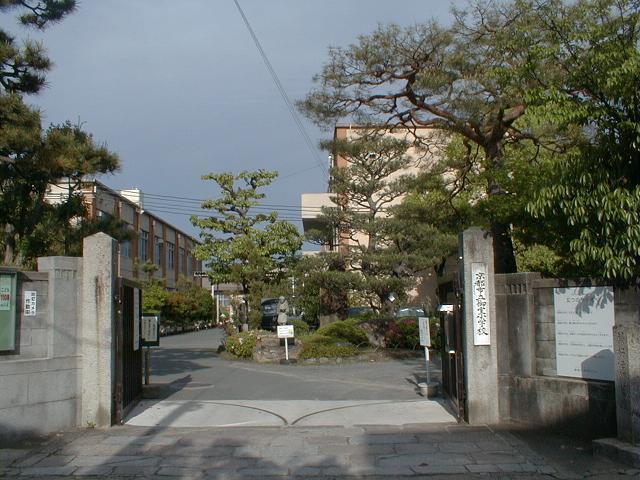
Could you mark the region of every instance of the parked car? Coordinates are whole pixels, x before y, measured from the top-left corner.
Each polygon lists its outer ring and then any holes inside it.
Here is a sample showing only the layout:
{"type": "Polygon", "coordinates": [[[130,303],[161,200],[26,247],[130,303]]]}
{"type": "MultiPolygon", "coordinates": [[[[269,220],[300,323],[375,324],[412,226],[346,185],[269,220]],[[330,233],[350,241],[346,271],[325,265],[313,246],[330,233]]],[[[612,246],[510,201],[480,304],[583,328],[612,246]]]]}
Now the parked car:
{"type": "Polygon", "coordinates": [[[396,312],[396,317],[422,317],[426,316],[423,308],[415,306],[404,306],[399,308],[396,312]]]}
{"type": "Polygon", "coordinates": [[[277,298],[268,298],[262,300],[261,305],[262,312],[261,323],[262,330],[275,331],[277,326],[278,307],[279,299],[277,298]]]}
{"type": "Polygon", "coordinates": [[[355,317],[363,315],[367,315],[374,314],[375,312],[372,307],[360,306],[356,306],[354,307],[350,307],[347,312],[347,316],[348,318],[355,317]]]}

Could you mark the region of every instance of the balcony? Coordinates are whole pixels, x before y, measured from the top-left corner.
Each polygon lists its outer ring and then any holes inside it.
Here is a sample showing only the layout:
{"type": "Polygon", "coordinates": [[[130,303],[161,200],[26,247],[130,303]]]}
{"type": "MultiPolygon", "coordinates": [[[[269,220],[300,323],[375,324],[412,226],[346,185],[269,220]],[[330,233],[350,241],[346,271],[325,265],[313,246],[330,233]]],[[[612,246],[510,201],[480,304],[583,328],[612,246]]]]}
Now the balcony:
{"type": "Polygon", "coordinates": [[[306,232],[310,230],[318,230],[323,228],[323,221],[319,218],[321,214],[321,207],[333,207],[336,205],[331,201],[331,197],[335,194],[329,193],[305,193],[301,195],[301,215],[304,231],[306,232]]]}

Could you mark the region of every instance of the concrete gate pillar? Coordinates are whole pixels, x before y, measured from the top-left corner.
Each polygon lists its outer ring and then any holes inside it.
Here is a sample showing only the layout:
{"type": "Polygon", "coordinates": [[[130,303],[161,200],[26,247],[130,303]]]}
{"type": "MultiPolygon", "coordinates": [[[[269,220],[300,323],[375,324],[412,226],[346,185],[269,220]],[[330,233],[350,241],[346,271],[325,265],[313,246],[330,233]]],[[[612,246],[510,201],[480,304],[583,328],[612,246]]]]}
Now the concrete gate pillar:
{"type": "Polygon", "coordinates": [[[491,234],[478,228],[471,228],[461,233],[460,242],[462,257],[462,278],[464,287],[463,348],[468,420],[470,424],[494,424],[499,422],[498,358],[494,277],[494,254],[491,234]]]}
{"type": "MultiPolygon", "coordinates": [[[[640,446],[640,323],[637,318],[638,314],[637,310],[630,315],[623,315],[627,312],[616,312],[615,326],[613,328],[613,340],[616,365],[615,380],[617,427],[618,438],[635,446],[640,446]]],[[[636,295],[634,307],[638,308],[638,300],[636,295]]],[[[625,292],[628,296],[632,296],[632,292],[625,292]]],[[[640,461],[640,454],[637,460],[640,461]]]]}
{"type": "Polygon", "coordinates": [[[82,426],[90,425],[100,427],[110,426],[113,412],[113,390],[116,376],[115,337],[115,325],[116,311],[115,298],[116,294],[115,247],[115,240],[104,233],[98,233],[84,239],[83,250],[82,299],[81,321],[82,337],[82,406],[81,410],[82,426]]]}

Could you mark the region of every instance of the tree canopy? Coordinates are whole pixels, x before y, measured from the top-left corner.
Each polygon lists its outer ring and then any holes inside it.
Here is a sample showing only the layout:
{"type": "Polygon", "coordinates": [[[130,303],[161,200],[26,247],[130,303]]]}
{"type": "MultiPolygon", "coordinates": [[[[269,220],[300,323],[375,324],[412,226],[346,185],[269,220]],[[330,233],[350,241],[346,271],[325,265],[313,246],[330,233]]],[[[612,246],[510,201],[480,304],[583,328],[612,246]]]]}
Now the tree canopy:
{"type": "MultiPolygon", "coordinates": [[[[79,250],[82,236],[106,228],[110,233],[122,231],[117,225],[107,225],[97,220],[90,222],[86,220],[87,212],[77,192],[83,175],[113,172],[119,165],[118,157],[102,145],[97,144],[92,137],[79,126],[68,122],[43,129],[39,112],[25,103],[23,95],[38,93],[45,84],[47,71],[52,67],[42,44],[28,40],[21,45],[4,30],[0,30],[0,226],[0,245],[4,264],[32,266],[36,256],[48,254],[74,254],[79,250]],[[48,185],[62,179],[68,187],[68,194],[54,203],[45,202],[48,185]]],[[[76,2],[72,0],[51,0],[33,1],[1,0],[0,13],[19,11],[18,19],[24,26],[42,29],[51,23],[59,21],[76,8],[76,2]]]]}
{"type": "Polygon", "coordinates": [[[246,298],[250,303],[249,313],[254,323],[259,321],[262,284],[273,281],[277,283],[292,265],[302,244],[302,240],[295,226],[289,222],[278,220],[277,212],[261,213],[252,212],[266,195],[258,190],[268,185],[277,176],[276,172],[264,170],[243,171],[235,175],[231,173],[214,173],[203,176],[203,180],[214,180],[220,192],[218,198],[203,202],[202,209],[211,210],[213,214],[208,216],[192,217],[192,223],[199,228],[202,244],[197,246],[194,253],[197,258],[205,262],[205,266],[209,268],[211,280],[215,283],[235,283],[241,286],[246,298]]]}
{"type": "Polygon", "coordinates": [[[595,0],[561,1],[515,0],[511,2],[476,2],[453,12],[454,22],[447,28],[433,21],[408,27],[382,26],[349,47],[329,49],[329,59],[316,79],[317,87],[299,104],[307,115],[325,127],[341,117],[382,131],[399,126],[411,132],[422,126],[442,131],[461,146],[460,159],[472,160],[461,168],[476,177],[457,192],[462,194],[483,185],[473,204],[493,234],[497,273],[516,270],[512,236],[552,250],[573,266],[573,274],[602,276],[620,284],[633,283],[639,275],[640,229],[638,217],[639,100],[639,0],[595,0]],[[535,233],[546,229],[546,238],[535,233]],[[526,171],[533,173],[528,184],[526,171]]]}

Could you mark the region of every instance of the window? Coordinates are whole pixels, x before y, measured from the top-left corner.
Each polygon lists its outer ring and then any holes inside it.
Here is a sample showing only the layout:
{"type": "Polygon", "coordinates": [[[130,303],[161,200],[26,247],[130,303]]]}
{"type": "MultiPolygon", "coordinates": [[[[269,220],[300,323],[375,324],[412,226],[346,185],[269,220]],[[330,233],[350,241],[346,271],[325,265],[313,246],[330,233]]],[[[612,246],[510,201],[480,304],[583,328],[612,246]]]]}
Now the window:
{"type": "Polygon", "coordinates": [[[122,240],[120,243],[120,255],[123,257],[127,258],[131,258],[132,254],[132,248],[131,241],[129,240],[122,240]]]}
{"type": "Polygon", "coordinates": [[[166,242],[167,260],[167,269],[171,269],[172,271],[175,267],[174,266],[175,246],[174,244],[170,242],[166,242]]]}
{"type": "Polygon", "coordinates": [[[148,232],[141,229],[139,239],[139,245],[138,258],[142,261],[146,261],[148,258],[148,232]]]}
{"type": "Polygon", "coordinates": [[[157,265],[161,265],[162,255],[162,245],[163,241],[160,237],[156,236],[154,238],[154,263],[157,265]]]}
{"type": "Polygon", "coordinates": [[[187,275],[190,276],[193,274],[193,262],[191,254],[187,255],[187,275]]]}
{"type": "Polygon", "coordinates": [[[185,250],[183,247],[179,247],[179,263],[178,268],[179,266],[179,272],[184,273],[185,269],[185,259],[186,261],[185,254],[185,250]]]}

